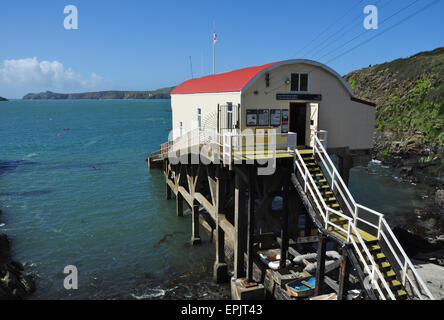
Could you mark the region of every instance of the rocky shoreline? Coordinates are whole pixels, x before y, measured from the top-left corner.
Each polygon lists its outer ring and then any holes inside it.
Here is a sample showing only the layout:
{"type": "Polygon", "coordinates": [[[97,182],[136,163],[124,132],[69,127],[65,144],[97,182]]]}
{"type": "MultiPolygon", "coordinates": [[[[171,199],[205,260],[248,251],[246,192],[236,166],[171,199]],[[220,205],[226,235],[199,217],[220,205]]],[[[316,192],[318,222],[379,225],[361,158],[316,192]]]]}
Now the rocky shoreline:
{"type": "Polygon", "coordinates": [[[35,291],[35,280],[33,275],[24,274],[24,268],[22,264],[12,259],[10,247],[10,240],[6,234],[0,234],[0,300],[17,300],[26,298],[35,291]]]}
{"type": "Polygon", "coordinates": [[[402,225],[393,228],[394,232],[409,256],[419,260],[444,266],[444,146],[432,143],[423,143],[424,136],[420,130],[411,130],[403,135],[393,132],[375,132],[375,143],[373,151],[373,158],[379,160],[384,164],[393,167],[399,177],[412,183],[425,186],[428,191],[427,197],[434,200],[429,202],[422,207],[414,209],[413,212],[406,212],[406,216],[410,214],[415,218],[402,225]]]}

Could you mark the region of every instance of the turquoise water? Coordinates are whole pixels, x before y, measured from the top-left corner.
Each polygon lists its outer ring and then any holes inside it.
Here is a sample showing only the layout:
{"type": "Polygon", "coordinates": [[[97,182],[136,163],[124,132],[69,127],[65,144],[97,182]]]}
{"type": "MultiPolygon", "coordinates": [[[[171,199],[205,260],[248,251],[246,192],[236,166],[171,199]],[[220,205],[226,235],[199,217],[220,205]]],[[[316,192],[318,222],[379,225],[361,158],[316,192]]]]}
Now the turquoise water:
{"type": "MultiPolygon", "coordinates": [[[[147,171],[145,159],[149,151],[157,150],[159,145],[166,141],[171,122],[170,100],[42,101],[26,101],[16,100],[0,104],[0,207],[4,213],[0,217],[0,231],[8,234],[12,239],[12,248],[15,259],[25,263],[26,270],[37,274],[37,290],[32,299],[100,298],[121,299],[146,298],[215,298],[228,296],[226,287],[215,286],[210,279],[214,252],[212,245],[205,238],[201,246],[192,248],[188,243],[191,231],[191,221],[188,210],[184,218],[175,217],[175,201],[165,201],[163,176],[159,170],[147,171]],[[79,273],[79,290],[68,291],[63,288],[63,268],[67,265],[76,265],[79,273]],[[168,234],[164,242],[157,243],[168,234]]],[[[353,193],[360,202],[385,213],[390,217],[401,217],[421,203],[423,190],[408,183],[398,182],[380,166],[353,169],[350,182],[353,193]]]]}
{"type": "MultiPolygon", "coordinates": [[[[0,176],[0,206],[3,212],[0,231],[8,234],[13,240],[12,247],[15,259],[26,263],[28,271],[36,272],[38,288],[33,298],[39,299],[56,298],[108,298],[159,297],[174,286],[169,283],[174,276],[209,269],[215,252],[207,241],[197,250],[188,245],[191,227],[190,216],[180,219],[175,217],[175,202],[164,200],[164,181],[159,171],[147,172],[145,159],[149,151],[156,150],[167,138],[167,128],[171,126],[171,114],[164,111],[171,108],[169,100],[99,101],[17,101],[0,105],[0,158],[4,168],[0,176]],[[67,265],[76,265],[79,273],[79,290],[69,292],[63,288],[63,268],[67,265]],[[156,244],[161,238],[171,233],[163,243],[156,244]]],[[[181,288],[175,288],[187,297],[192,294],[181,288]]]]}

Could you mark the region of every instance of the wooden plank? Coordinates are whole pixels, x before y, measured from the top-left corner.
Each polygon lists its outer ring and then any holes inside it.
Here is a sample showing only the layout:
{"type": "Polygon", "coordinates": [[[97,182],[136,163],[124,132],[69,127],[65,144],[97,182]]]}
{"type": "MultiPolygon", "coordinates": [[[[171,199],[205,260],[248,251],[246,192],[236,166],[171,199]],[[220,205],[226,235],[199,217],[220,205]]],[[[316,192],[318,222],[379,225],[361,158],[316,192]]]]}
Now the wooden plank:
{"type": "Polygon", "coordinates": [[[210,215],[212,217],[215,222],[216,220],[216,216],[215,207],[200,193],[196,192],[194,195],[195,199],[201,204],[210,215]]]}
{"type": "Polygon", "coordinates": [[[183,197],[189,205],[191,208],[193,204],[193,200],[194,200],[191,196],[183,186],[179,186],[177,191],[181,193],[183,197]]]}
{"type": "Polygon", "coordinates": [[[219,224],[231,241],[232,242],[234,241],[236,233],[235,231],[235,227],[227,220],[224,214],[219,214],[219,224]]]}
{"type": "Polygon", "coordinates": [[[327,285],[331,288],[337,293],[339,292],[339,287],[338,283],[331,278],[327,276],[325,276],[324,280],[327,285]]]}
{"type": "Polygon", "coordinates": [[[348,286],[349,268],[347,261],[347,252],[344,248],[342,251],[340,268],[339,275],[339,288],[337,294],[338,292],[338,300],[343,300],[348,290],[348,286]]]}
{"type": "Polygon", "coordinates": [[[171,189],[174,193],[175,194],[177,194],[177,190],[176,186],[172,181],[168,179],[167,182],[167,183],[171,189]]]}

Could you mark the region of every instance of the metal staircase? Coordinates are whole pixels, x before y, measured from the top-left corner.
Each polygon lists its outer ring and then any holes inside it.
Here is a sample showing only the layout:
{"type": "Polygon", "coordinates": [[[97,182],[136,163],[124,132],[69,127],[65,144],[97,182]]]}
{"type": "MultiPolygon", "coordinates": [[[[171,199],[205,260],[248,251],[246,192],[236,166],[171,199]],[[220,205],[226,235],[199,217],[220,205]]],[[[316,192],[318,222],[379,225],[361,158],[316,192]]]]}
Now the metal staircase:
{"type": "Polygon", "coordinates": [[[325,149],[327,141],[327,132],[321,131],[315,134],[313,148],[307,149],[295,150],[295,171],[297,179],[316,213],[318,218],[326,231],[342,239],[350,245],[366,278],[366,285],[375,292],[375,297],[382,300],[423,299],[434,299],[434,298],[400,245],[387,223],[382,214],[356,203],[325,149]]]}

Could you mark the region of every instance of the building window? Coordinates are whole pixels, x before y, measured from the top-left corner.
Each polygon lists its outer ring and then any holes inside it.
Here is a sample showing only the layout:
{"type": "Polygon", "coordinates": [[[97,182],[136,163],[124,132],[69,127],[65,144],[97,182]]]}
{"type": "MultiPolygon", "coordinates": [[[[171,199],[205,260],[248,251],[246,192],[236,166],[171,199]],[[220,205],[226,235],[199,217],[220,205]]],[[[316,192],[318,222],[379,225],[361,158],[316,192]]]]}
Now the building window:
{"type": "Polygon", "coordinates": [[[201,129],[202,127],[202,123],[201,118],[202,120],[201,108],[198,108],[197,110],[197,114],[198,128],[201,129]]]}
{"type": "Polygon", "coordinates": [[[183,122],[180,122],[180,136],[184,135],[183,134],[183,122]]]}
{"type": "Polygon", "coordinates": [[[201,129],[202,127],[202,117],[201,108],[198,108],[197,110],[197,114],[198,128],[201,129]]]}
{"type": "Polygon", "coordinates": [[[227,129],[229,129],[231,130],[233,126],[232,127],[233,119],[233,108],[232,103],[227,103],[227,129]]]}
{"type": "Polygon", "coordinates": [[[309,83],[308,74],[306,73],[291,73],[291,86],[290,90],[292,91],[299,92],[308,92],[309,83]]]}

